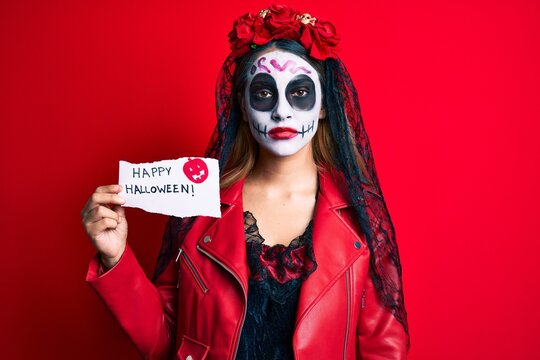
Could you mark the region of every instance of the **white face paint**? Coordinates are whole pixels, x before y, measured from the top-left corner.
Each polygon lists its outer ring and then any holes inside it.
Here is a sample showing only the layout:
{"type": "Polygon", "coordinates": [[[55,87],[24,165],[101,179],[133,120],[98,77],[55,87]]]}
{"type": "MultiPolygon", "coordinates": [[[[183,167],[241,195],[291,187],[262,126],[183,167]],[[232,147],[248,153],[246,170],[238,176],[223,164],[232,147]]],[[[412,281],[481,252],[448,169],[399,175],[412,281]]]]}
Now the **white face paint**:
{"type": "Polygon", "coordinates": [[[274,50],[258,57],[251,68],[248,77],[244,97],[244,102],[247,118],[252,135],[259,144],[270,152],[279,156],[288,156],[296,153],[310,142],[317,130],[322,102],[321,84],[316,70],[306,61],[300,57],[291,53],[279,50],[274,50]]]}

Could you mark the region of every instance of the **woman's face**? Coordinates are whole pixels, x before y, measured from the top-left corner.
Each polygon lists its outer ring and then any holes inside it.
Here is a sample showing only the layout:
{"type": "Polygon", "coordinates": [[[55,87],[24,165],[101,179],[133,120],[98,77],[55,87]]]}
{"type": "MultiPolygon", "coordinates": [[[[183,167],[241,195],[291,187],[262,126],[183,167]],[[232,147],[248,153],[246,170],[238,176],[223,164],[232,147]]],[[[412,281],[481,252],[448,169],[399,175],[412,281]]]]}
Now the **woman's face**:
{"type": "Polygon", "coordinates": [[[258,144],[274,154],[280,156],[293,155],[309,143],[317,130],[322,104],[321,84],[316,70],[306,61],[300,57],[291,53],[280,50],[273,50],[259,56],[255,61],[249,72],[243,98],[246,119],[249,123],[250,131],[258,144]]]}

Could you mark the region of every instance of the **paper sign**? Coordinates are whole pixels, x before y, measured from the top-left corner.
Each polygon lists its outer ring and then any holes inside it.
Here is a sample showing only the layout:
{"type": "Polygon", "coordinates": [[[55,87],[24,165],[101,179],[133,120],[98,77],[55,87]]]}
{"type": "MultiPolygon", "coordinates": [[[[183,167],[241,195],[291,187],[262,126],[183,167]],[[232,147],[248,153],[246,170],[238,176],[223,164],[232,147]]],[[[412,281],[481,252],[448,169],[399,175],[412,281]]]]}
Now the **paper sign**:
{"type": "Polygon", "coordinates": [[[207,158],[180,158],[175,160],[166,160],[149,163],[134,164],[124,161],[119,161],[119,183],[123,189],[119,194],[126,200],[125,207],[135,207],[150,212],[181,217],[201,215],[221,218],[219,190],[219,167],[217,159],[207,158]]]}

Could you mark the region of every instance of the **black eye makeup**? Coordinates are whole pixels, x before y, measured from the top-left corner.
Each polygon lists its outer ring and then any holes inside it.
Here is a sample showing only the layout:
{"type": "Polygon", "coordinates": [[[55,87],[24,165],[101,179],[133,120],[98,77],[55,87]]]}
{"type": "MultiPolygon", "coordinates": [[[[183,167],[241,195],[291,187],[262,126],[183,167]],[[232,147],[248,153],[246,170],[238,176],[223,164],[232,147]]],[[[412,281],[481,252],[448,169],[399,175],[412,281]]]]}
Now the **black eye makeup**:
{"type": "Polygon", "coordinates": [[[314,83],[311,78],[305,75],[299,75],[292,80],[286,87],[286,96],[288,101],[295,110],[300,110],[305,111],[310,110],[314,107],[316,98],[315,97],[315,87],[314,83]]]}
{"type": "Polygon", "coordinates": [[[278,96],[276,84],[275,79],[271,76],[264,73],[260,73],[255,76],[252,81],[250,85],[249,92],[249,99],[251,107],[256,110],[261,111],[271,111],[275,106],[277,102],[278,96]]]}
{"type": "MultiPolygon", "coordinates": [[[[259,73],[253,79],[249,88],[249,101],[252,108],[258,111],[272,111],[276,105],[279,97],[277,86],[274,78],[270,75],[266,73],[259,73]]],[[[287,100],[293,109],[297,110],[306,111],[310,110],[314,107],[316,98],[315,95],[315,85],[312,79],[306,75],[299,75],[289,82],[285,90],[287,100]]]]}

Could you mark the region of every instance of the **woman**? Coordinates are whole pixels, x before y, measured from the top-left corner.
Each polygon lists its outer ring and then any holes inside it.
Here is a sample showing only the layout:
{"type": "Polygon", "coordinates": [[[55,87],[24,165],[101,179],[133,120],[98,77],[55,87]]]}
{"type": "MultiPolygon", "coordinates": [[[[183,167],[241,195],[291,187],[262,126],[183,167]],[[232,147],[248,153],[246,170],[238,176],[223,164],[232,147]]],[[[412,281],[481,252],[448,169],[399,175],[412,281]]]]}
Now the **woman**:
{"type": "Polygon", "coordinates": [[[338,40],[332,25],[283,6],[272,6],[255,16],[248,13],[237,20],[229,36],[232,50],[221,71],[216,92],[218,123],[206,155],[220,160],[222,218],[170,218],[152,282],[147,279],[126,242],[127,230],[119,185],[99,187],[82,210],[83,223],[98,252],[90,265],[87,280],[107,305],[145,358],[216,359],[306,359],[332,358],[355,359],[404,359],[408,348],[408,334],[401,282],[401,268],[392,224],[379,187],[367,136],[363,126],[355,88],[344,66],[334,52],[338,40]]]}

